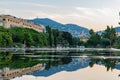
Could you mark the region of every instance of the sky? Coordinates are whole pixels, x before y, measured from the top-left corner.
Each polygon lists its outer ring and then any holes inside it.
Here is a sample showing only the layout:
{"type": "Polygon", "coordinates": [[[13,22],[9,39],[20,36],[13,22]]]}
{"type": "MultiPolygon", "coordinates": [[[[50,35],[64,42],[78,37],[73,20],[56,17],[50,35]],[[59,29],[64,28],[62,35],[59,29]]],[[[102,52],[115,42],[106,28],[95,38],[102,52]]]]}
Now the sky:
{"type": "Polygon", "coordinates": [[[4,14],[11,15],[21,18],[28,19],[32,19],[37,17],[42,18],[49,18],[61,23],[66,24],[70,23],[79,25],[90,29],[94,29],[96,31],[102,30],[106,28],[107,25],[115,27],[118,26],[119,18],[120,4],[120,0],[0,0],[0,14],[4,14]]]}

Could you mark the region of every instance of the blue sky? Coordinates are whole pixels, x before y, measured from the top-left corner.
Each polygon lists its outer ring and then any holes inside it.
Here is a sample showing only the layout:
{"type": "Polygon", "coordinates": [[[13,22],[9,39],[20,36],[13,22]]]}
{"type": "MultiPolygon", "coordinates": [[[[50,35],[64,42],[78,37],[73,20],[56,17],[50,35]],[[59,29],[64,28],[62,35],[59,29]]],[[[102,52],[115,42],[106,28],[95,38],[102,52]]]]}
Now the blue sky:
{"type": "Polygon", "coordinates": [[[0,0],[0,14],[8,14],[16,16],[22,18],[31,19],[36,17],[45,18],[50,18],[59,22],[64,23],[62,24],[72,23],[76,24],[89,28],[89,29],[92,28],[97,31],[100,30],[105,29],[107,25],[109,25],[118,26],[119,16],[118,14],[120,10],[120,0],[0,0]]]}

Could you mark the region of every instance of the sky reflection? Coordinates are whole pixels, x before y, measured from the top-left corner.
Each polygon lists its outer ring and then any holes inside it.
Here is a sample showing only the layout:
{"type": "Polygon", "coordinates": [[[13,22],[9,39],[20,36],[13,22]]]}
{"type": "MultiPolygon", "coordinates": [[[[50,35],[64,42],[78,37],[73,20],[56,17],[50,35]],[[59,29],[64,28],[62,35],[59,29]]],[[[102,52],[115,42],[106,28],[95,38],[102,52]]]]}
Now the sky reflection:
{"type": "Polygon", "coordinates": [[[120,77],[118,75],[120,74],[120,70],[115,69],[107,71],[106,72],[106,68],[105,67],[101,65],[96,65],[96,64],[91,68],[89,67],[77,70],[77,71],[68,72],[66,71],[62,71],[53,75],[52,75],[48,77],[36,77],[29,75],[25,75],[19,78],[20,77],[18,77],[14,79],[11,80],[75,80],[73,79],[82,80],[120,80],[120,77]]]}

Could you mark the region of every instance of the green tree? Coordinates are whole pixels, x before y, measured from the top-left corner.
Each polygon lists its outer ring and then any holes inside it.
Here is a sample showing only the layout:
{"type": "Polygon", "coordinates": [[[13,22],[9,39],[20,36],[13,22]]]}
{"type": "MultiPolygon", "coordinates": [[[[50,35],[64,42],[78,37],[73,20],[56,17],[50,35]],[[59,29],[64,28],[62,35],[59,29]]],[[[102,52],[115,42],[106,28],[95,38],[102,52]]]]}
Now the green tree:
{"type": "Polygon", "coordinates": [[[36,31],[32,29],[18,27],[14,27],[10,29],[11,35],[12,33],[12,38],[14,42],[15,43],[19,43],[24,44],[25,41],[27,47],[36,46],[34,47],[39,47],[48,46],[48,39],[47,41],[48,37],[47,39],[48,35],[45,33],[41,33],[36,31]]]}
{"type": "Polygon", "coordinates": [[[64,32],[63,30],[62,38],[63,36],[64,40],[66,40],[69,45],[73,45],[73,40],[72,35],[68,32],[64,32]]]}
{"type": "Polygon", "coordinates": [[[102,37],[101,42],[102,47],[108,47],[110,44],[110,40],[107,38],[103,38],[102,37]]]}
{"type": "Polygon", "coordinates": [[[58,43],[57,39],[59,34],[59,31],[56,29],[51,30],[53,31],[54,42],[54,46],[57,47],[57,41],[58,43]]]}
{"type": "Polygon", "coordinates": [[[120,50],[120,37],[117,37],[115,40],[114,46],[115,48],[119,48],[120,50]]]}
{"type": "Polygon", "coordinates": [[[52,29],[48,26],[46,26],[46,31],[48,34],[48,39],[50,47],[52,47],[54,42],[53,40],[53,36],[52,29]]]}
{"type": "Polygon", "coordinates": [[[107,26],[107,28],[102,35],[102,38],[106,38],[110,40],[110,45],[112,46],[115,41],[116,37],[116,33],[114,28],[111,26],[112,27],[107,26]]]}
{"type": "Polygon", "coordinates": [[[91,29],[89,32],[90,33],[90,37],[88,41],[87,40],[87,45],[91,46],[92,47],[97,47],[99,44],[100,46],[101,36],[94,32],[95,31],[91,29]]]}
{"type": "Polygon", "coordinates": [[[89,32],[91,36],[95,34],[94,30],[92,29],[91,28],[89,32]]]}

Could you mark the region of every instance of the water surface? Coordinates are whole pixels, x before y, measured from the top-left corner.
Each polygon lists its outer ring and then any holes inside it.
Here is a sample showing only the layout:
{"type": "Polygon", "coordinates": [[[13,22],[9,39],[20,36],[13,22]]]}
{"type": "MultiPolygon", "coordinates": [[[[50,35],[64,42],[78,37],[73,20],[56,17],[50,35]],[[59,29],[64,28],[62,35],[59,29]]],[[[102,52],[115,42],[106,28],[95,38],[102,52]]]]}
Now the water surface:
{"type": "Polygon", "coordinates": [[[1,75],[2,73],[2,72],[6,67],[10,69],[11,70],[23,69],[24,68],[32,67],[38,64],[44,64],[44,68],[41,69],[36,71],[21,75],[22,76],[16,76],[13,78],[9,78],[8,76],[8,79],[15,80],[75,80],[73,79],[80,80],[120,80],[120,54],[118,53],[93,53],[75,52],[76,51],[72,52],[49,52],[31,51],[27,51],[23,52],[20,51],[16,52],[1,52],[0,55],[0,63],[1,75]]]}

